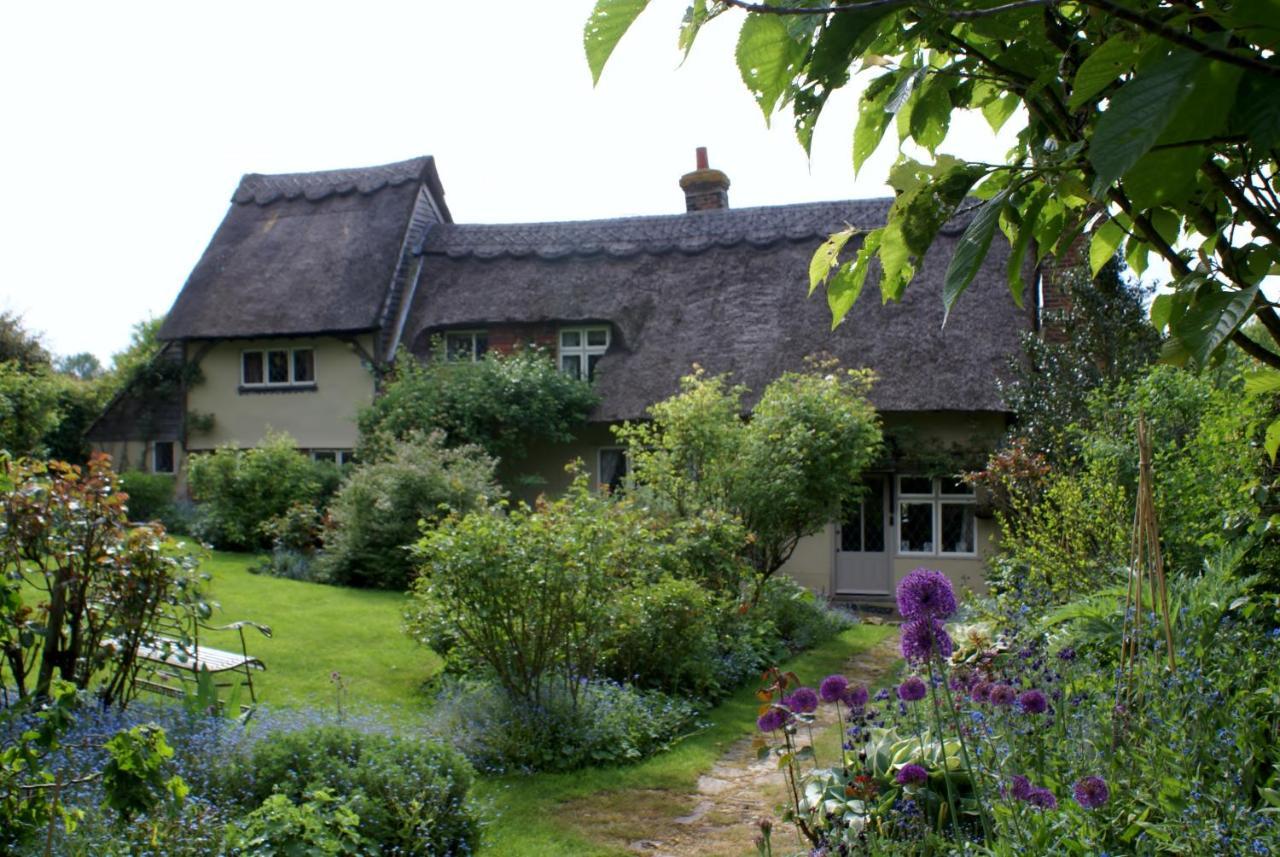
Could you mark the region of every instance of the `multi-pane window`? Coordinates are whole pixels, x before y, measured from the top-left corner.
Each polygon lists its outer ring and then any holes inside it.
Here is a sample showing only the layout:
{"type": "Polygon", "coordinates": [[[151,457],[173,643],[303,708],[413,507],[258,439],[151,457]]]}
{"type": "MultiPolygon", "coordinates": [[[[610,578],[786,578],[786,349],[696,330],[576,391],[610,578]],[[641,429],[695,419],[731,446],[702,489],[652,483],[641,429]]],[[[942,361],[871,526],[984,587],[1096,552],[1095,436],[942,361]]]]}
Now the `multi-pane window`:
{"type": "Polygon", "coordinates": [[[444,342],[446,359],[450,361],[475,361],[480,359],[486,352],[488,348],[488,337],[486,331],[460,331],[447,333],[444,342]]]}
{"type": "Polygon", "coordinates": [[[625,448],[601,448],[599,452],[599,484],[607,486],[611,493],[617,493],[623,489],[628,470],[626,452],[625,448]]]}
{"type": "Polygon", "coordinates": [[[304,385],[314,385],[315,379],[314,350],[309,348],[271,349],[242,351],[241,385],[247,387],[258,387],[304,385]]]}
{"type": "Polygon", "coordinates": [[[315,449],[311,451],[311,457],[314,461],[321,462],[331,462],[340,465],[345,465],[353,461],[353,453],[351,450],[339,449],[315,449]]]}
{"type": "Polygon", "coordinates": [[[915,476],[898,476],[898,520],[899,554],[910,554],[976,556],[976,504],[973,490],[959,480],[947,477],[935,478],[915,476]]]}
{"type": "Polygon", "coordinates": [[[175,441],[155,441],[152,446],[152,473],[175,473],[175,441]]]}
{"type": "Polygon", "coordinates": [[[559,364],[561,371],[575,378],[590,380],[594,379],[596,365],[606,352],[610,342],[610,332],[608,327],[578,327],[561,329],[559,333],[559,364]]]}
{"type": "Polygon", "coordinates": [[[885,551],[884,478],[874,477],[866,480],[866,491],[860,500],[853,504],[840,528],[841,550],[847,552],[868,552],[877,553],[885,551]]]}

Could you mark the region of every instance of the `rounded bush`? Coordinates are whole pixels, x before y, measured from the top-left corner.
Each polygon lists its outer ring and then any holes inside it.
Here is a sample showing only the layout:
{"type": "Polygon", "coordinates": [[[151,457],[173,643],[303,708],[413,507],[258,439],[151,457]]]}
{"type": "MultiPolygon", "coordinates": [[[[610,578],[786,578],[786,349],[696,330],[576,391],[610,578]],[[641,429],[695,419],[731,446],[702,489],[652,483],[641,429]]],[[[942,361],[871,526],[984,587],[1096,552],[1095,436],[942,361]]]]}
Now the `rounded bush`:
{"type": "Polygon", "coordinates": [[[441,744],[405,736],[366,733],[338,726],[317,726],[271,736],[257,742],[248,754],[234,761],[221,777],[230,798],[255,809],[275,794],[282,794],[298,805],[306,802],[308,794],[322,789],[343,797],[359,819],[358,831],[362,840],[379,845],[384,853],[418,857],[446,857],[473,853],[479,841],[477,817],[466,795],[475,776],[468,762],[458,752],[441,744]]]}

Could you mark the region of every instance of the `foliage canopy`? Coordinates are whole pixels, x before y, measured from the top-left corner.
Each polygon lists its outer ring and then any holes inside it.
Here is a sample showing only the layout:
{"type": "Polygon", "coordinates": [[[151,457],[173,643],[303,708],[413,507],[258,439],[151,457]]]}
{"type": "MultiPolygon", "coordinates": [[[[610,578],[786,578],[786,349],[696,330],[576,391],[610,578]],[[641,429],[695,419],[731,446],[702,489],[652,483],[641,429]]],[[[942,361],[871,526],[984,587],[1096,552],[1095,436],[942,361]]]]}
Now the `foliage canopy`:
{"type": "MultiPolygon", "coordinates": [[[[736,55],[739,70],[767,119],[788,109],[806,151],[828,96],[860,75],[866,80],[853,141],[854,170],[862,166],[894,126],[901,154],[888,179],[898,194],[885,225],[859,236],[851,229],[832,235],[813,257],[809,291],[824,285],[836,325],[851,310],[866,281],[873,258],[880,260],[882,300],[898,300],[942,224],[956,214],[972,215],[945,276],[942,297],[948,312],[970,284],[999,227],[1013,244],[1007,282],[1019,304],[1027,287],[1021,265],[1026,251],[1062,258],[1085,228],[1093,229],[1087,255],[1095,272],[1118,251],[1139,274],[1157,256],[1172,270],[1174,290],[1155,299],[1151,320],[1169,335],[1164,356],[1175,362],[1208,363],[1229,340],[1274,369],[1280,368],[1280,317],[1260,289],[1262,279],[1280,264],[1280,196],[1276,184],[1280,131],[1280,5],[1277,0],[1159,3],[1136,0],[960,0],[942,4],[918,0],[776,0],[692,0],[680,30],[680,45],[688,51],[702,26],[731,9],[745,9],[736,55]],[[939,152],[956,111],[977,110],[998,130],[1020,109],[1026,122],[1004,162],[968,162],[939,152]],[[1255,315],[1271,337],[1264,346],[1243,335],[1240,325],[1255,315]],[[924,150],[933,163],[918,162],[909,153],[924,150]]],[[[588,61],[597,79],[617,41],[646,6],[648,0],[599,0],[584,32],[588,61]]]]}

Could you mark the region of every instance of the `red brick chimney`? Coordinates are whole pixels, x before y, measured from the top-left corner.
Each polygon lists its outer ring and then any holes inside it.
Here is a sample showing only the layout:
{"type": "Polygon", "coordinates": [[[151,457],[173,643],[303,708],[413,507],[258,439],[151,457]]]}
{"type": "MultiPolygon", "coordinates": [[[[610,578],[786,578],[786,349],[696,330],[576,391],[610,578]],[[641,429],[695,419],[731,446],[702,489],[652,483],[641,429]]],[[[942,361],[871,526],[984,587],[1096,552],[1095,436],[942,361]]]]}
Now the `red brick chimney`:
{"type": "Polygon", "coordinates": [[[729,208],[727,194],[730,183],[728,177],[721,171],[709,168],[706,147],[698,147],[696,151],[697,161],[696,170],[680,177],[680,186],[684,191],[686,199],[686,211],[691,212],[716,209],[724,209],[729,208]]]}

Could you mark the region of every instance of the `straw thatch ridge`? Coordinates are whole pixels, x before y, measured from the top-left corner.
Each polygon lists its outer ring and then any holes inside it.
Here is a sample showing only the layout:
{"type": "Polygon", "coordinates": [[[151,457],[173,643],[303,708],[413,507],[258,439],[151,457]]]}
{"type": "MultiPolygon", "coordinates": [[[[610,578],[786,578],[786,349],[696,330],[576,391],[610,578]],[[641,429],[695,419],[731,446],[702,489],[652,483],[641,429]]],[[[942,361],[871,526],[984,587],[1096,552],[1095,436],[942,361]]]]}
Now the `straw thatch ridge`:
{"type": "Polygon", "coordinates": [[[757,393],[782,372],[801,368],[808,353],[824,352],[839,358],[844,366],[873,368],[880,378],[871,399],[883,411],[1006,411],[995,384],[1019,349],[1019,334],[1031,329],[1031,313],[1016,306],[1006,284],[1007,242],[998,241],[944,329],[940,282],[968,216],[948,224],[922,262],[901,303],[881,305],[875,267],[857,304],[835,331],[822,291],[807,299],[809,259],[824,236],[848,224],[865,230],[883,224],[890,200],[874,200],[744,209],[585,222],[488,226],[442,225],[431,228],[423,244],[424,270],[403,338],[416,353],[425,354],[432,336],[446,329],[538,324],[609,323],[614,343],[600,364],[597,388],[603,401],[592,418],[603,421],[643,417],[646,406],[675,392],[679,378],[696,362],[713,372],[728,372],[757,393]]]}

